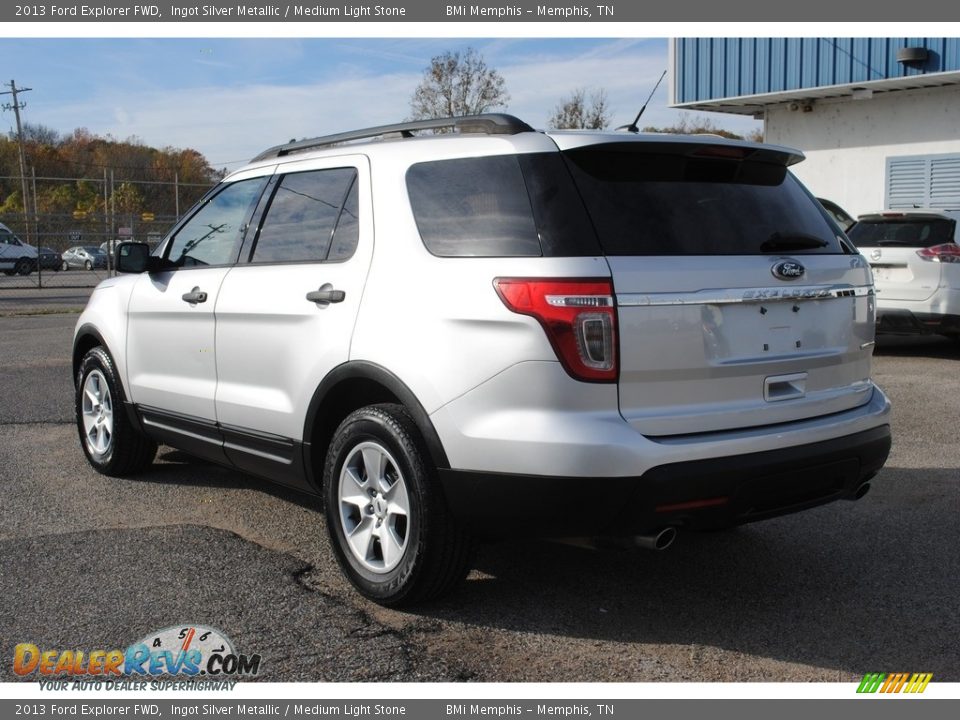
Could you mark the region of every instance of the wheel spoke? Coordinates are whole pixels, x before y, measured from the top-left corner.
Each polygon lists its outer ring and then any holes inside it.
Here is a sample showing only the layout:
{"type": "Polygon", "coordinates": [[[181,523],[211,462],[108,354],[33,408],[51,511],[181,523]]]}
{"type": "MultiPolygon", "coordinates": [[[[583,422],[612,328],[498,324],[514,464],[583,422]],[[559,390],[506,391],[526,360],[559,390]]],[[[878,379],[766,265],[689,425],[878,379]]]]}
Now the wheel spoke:
{"type": "MultiPolygon", "coordinates": [[[[344,470],[344,474],[351,479],[358,489],[363,490],[366,483],[354,467],[345,465],[344,470]]],[[[345,488],[343,492],[347,492],[345,488]]]]}
{"type": "Polygon", "coordinates": [[[386,457],[380,449],[374,446],[363,447],[362,453],[364,466],[368,482],[379,483],[383,476],[386,461],[386,457]]]}
{"type": "Polygon", "coordinates": [[[96,417],[93,413],[83,412],[82,418],[85,434],[90,437],[91,431],[96,427],[96,417]]]}
{"type": "Polygon", "coordinates": [[[405,483],[399,478],[385,495],[388,502],[388,511],[389,515],[400,515],[405,516],[409,515],[409,499],[405,483]]]}
{"type": "Polygon", "coordinates": [[[380,544],[383,556],[384,566],[389,568],[399,560],[403,552],[403,540],[397,537],[394,530],[388,524],[384,524],[379,535],[380,539],[380,544]]]}
{"type": "Polygon", "coordinates": [[[347,535],[348,541],[358,556],[369,562],[371,555],[371,547],[373,543],[373,538],[374,524],[372,520],[369,516],[364,516],[360,523],[351,531],[347,535]]]}
{"type": "MultiPolygon", "coordinates": [[[[89,383],[88,387],[84,389],[85,398],[89,401],[90,409],[97,404],[98,398],[89,388],[89,383]]],[[[84,409],[88,409],[85,404],[84,409]]]]}

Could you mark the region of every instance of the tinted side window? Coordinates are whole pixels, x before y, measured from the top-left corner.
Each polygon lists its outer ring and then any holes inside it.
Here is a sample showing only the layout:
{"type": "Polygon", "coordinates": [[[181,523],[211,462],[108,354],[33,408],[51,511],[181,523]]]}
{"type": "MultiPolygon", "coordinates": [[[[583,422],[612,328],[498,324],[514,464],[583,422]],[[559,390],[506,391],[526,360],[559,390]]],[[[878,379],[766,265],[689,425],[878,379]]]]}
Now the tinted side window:
{"type": "Polygon", "coordinates": [[[414,216],[423,241],[430,252],[439,256],[482,256],[493,257],[541,255],[541,249],[529,199],[517,157],[510,155],[428,162],[412,165],[406,175],[406,183],[414,216]]]}
{"type": "Polygon", "coordinates": [[[201,207],[186,224],[179,229],[171,242],[168,259],[181,266],[210,265],[222,265],[235,262],[241,238],[241,228],[251,206],[259,196],[265,181],[263,177],[227,184],[220,192],[204,201],[201,207]]]}
{"type": "MultiPolygon", "coordinates": [[[[252,258],[252,262],[326,261],[335,233],[339,236],[338,221],[344,213],[344,204],[357,174],[354,168],[337,168],[289,174],[283,177],[270,203],[261,227],[252,258]]],[[[347,255],[343,255],[349,242],[345,245],[337,238],[339,259],[352,256],[355,241],[347,255]]],[[[356,208],[351,211],[356,223],[356,208]]],[[[344,227],[345,237],[350,231],[344,227]]]]}

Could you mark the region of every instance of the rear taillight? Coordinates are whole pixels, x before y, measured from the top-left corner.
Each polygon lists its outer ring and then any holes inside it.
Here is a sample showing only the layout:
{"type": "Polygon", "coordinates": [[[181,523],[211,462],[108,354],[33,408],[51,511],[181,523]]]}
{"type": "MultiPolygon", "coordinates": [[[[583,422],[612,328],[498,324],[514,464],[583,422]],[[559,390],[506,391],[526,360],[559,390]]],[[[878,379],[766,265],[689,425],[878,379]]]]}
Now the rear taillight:
{"type": "Polygon", "coordinates": [[[613,296],[612,282],[608,279],[545,279],[499,278],[494,281],[495,288],[505,305],[513,312],[534,317],[539,321],[564,368],[575,379],[593,382],[616,382],[618,373],[617,352],[617,319],[613,296]]]}
{"type": "Polygon", "coordinates": [[[953,263],[960,263],[960,245],[953,243],[947,243],[925,248],[923,248],[917,251],[917,255],[922,259],[930,262],[953,263]]]}

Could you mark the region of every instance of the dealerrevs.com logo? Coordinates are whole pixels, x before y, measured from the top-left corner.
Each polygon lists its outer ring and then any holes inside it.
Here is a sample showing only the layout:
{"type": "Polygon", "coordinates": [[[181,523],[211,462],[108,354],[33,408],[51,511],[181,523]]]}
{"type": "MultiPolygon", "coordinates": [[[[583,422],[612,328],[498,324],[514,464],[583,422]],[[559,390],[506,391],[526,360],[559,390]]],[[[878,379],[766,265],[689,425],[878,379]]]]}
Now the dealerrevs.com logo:
{"type": "Polygon", "coordinates": [[[195,624],[185,624],[180,626],[171,626],[150,634],[123,650],[42,649],[33,643],[19,643],[14,649],[13,669],[15,674],[22,677],[37,676],[42,679],[61,678],[75,680],[83,678],[95,679],[176,676],[191,678],[204,675],[208,680],[257,676],[260,668],[261,654],[246,655],[238,653],[230,639],[223,633],[213,628],[195,624]]]}

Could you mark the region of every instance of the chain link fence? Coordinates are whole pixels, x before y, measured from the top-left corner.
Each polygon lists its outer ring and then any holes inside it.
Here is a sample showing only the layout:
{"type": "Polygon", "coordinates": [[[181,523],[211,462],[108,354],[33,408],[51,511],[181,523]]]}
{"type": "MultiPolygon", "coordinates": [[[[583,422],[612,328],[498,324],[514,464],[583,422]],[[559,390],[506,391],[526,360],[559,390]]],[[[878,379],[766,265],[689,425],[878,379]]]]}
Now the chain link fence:
{"type": "MultiPolygon", "coordinates": [[[[117,243],[127,241],[145,242],[153,246],[158,244],[178,219],[181,208],[184,212],[210,185],[149,182],[150,186],[167,185],[171,199],[159,212],[121,210],[104,203],[108,209],[91,212],[0,212],[0,316],[72,312],[81,310],[94,287],[101,281],[115,274],[113,252],[117,243]]],[[[62,182],[62,187],[72,187],[81,182],[92,182],[86,179],[46,178],[62,182]]]]}

